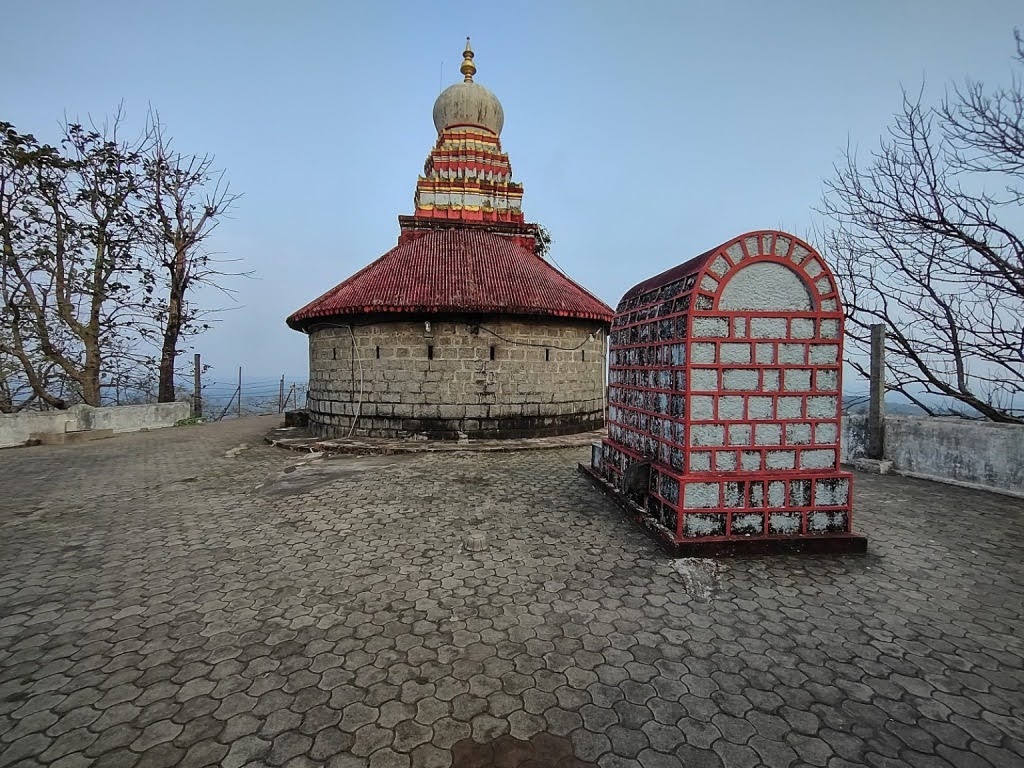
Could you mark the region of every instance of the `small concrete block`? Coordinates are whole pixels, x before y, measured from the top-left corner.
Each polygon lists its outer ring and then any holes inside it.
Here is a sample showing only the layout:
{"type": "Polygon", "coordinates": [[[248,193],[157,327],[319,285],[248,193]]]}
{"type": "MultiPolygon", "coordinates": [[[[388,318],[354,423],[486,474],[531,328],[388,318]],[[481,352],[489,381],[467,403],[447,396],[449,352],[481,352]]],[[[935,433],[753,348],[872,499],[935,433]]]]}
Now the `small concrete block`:
{"type": "Polygon", "coordinates": [[[722,343],[720,353],[720,359],[723,364],[749,364],[751,361],[751,345],[747,343],[722,343]]]}
{"type": "Polygon", "coordinates": [[[752,396],[748,398],[748,419],[768,419],[772,418],[773,401],[775,399],[771,397],[764,397],[752,396]]]}
{"type": "Polygon", "coordinates": [[[786,338],[786,327],[787,321],[783,318],[772,318],[756,317],[751,319],[751,335],[755,338],[786,338]]]}
{"type": "Polygon", "coordinates": [[[853,466],[858,470],[874,474],[885,475],[890,473],[893,467],[893,462],[890,460],[880,460],[862,457],[852,460],[853,466]]]}
{"type": "Polygon", "coordinates": [[[723,338],[728,336],[729,330],[729,324],[727,318],[717,317],[698,317],[693,320],[692,333],[693,337],[717,338],[723,338]]]}
{"type": "Polygon", "coordinates": [[[695,472],[710,471],[711,467],[711,453],[706,451],[692,451],[689,456],[689,467],[691,472],[695,472]]]}
{"type": "Polygon", "coordinates": [[[750,424],[733,424],[728,426],[728,445],[741,445],[745,446],[750,445],[751,440],[752,428],[750,424]]]}
{"type": "Polygon", "coordinates": [[[720,485],[717,483],[685,483],[683,507],[689,509],[708,508],[717,507],[719,503],[719,495],[720,485]]]}
{"type": "Polygon", "coordinates": [[[778,360],[780,364],[791,365],[802,365],[806,363],[806,358],[807,352],[806,345],[801,343],[784,343],[779,345],[778,360]]]}
{"type": "Polygon", "coordinates": [[[810,363],[813,365],[835,365],[838,361],[839,349],[837,345],[831,344],[818,344],[810,346],[810,363]]]}
{"type": "Polygon", "coordinates": [[[717,344],[710,342],[696,342],[690,345],[690,361],[693,363],[716,363],[716,352],[717,344]]]}
{"type": "Polygon", "coordinates": [[[690,373],[690,389],[693,391],[715,391],[719,388],[718,383],[718,373],[716,369],[709,369],[693,368],[690,373]]]}

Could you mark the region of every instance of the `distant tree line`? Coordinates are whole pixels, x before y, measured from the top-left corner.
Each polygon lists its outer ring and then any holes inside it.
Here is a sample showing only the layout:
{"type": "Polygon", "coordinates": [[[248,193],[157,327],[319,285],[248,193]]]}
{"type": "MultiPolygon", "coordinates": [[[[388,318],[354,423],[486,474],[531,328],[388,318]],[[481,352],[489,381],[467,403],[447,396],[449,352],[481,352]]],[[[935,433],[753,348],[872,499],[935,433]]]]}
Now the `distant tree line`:
{"type": "MultiPolygon", "coordinates": [[[[941,103],[927,107],[919,95],[904,93],[902,108],[879,147],[864,157],[849,149],[828,185],[821,212],[828,218],[823,243],[836,264],[846,303],[848,337],[866,350],[872,324],[887,326],[887,387],[904,395],[928,413],[969,412],[999,422],[1024,423],[1024,82],[1018,69],[1007,87],[991,88],[971,80],[950,87],[941,103]],[[922,399],[922,393],[952,398],[961,408],[937,408],[934,399],[922,399]]],[[[1015,66],[1024,65],[1024,41],[1017,31],[1015,66]]],[[[865,366],[855,359],[850,362],[866,375],[865,366]]]]}
{"type": "Polygon", "coordinates": [[[113,391],[138,396],[148,392],[162,402],[175,400],[175,366],[187,340],[209,328],[212,311],[197,304],[196,289],[206,284],[224,290],[225,262],[208,249],[213,231],[238,200],[211,156],[176,152],[157,115],[151,111],[141,132],[127,139],[124,114],[120,109],[101,125],[64,122],[56,145],[44,143],[6,121],[0,123],[0,413],[30,408],[64,409],[79,402],[99,406],[113,391]]]}

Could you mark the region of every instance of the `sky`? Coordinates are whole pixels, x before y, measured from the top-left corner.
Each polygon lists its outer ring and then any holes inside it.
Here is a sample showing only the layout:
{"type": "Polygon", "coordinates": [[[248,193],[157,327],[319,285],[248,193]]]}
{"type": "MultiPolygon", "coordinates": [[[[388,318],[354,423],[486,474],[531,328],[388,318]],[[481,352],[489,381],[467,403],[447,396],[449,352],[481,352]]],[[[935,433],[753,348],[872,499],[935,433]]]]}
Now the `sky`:
{"type": "Polygon", "coordinates": [[[399,2],[113,1],[0,2],[5,65],[0,72],[0,118],[43,140],[56,141],[60,119],[102,118],[124,102],[129,126],[142,126],[150,104],[157,110],[180,151],[212,154],[241,198],[234,212],[218,229],[211,245],[253,276],[226,280],[238,301],[203,295],[209,306],[227,306],[215,328],[194,343],[216,378],[275,376],[306,377],[307,338],[284,325],[286,316],[396,245],[399,214],[412,214],[415,181],[436,138],[430,112],[441,87],[458,81],[465,37],[471,35],[480,82],[499,96],[506,116],[501,142],[524,189],[524,213],[553,234],[552,257],[569,275],[613,306],[630,286],[745,231],[768,227],[808,236],[825,181],[848,144],[868,151],[878,144],[907,87],[937,101],[948,83],[968,77],[994,84],[1010,80],[1014,27],[1024,27],[1024,8],[1018,0],[926,0],[654,2],[523,0],[513,3],[399,2]]]}

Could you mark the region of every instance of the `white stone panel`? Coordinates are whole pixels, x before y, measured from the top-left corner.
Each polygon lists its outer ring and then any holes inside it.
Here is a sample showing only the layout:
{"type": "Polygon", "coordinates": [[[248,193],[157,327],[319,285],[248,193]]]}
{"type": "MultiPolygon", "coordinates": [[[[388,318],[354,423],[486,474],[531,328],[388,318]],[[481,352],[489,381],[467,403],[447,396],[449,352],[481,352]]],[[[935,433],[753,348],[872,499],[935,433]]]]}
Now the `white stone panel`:
{"type": "Polygon", "coordinates": [[[744,253],[742,247],[739,243],[733,243],[726,251],[727,258],[734,264],[737,264],[744,259],[744,253]]]}
{"type": "Polygon", "coordinates": [[[807,369],[788,368],[783,370],[783,389],[788,392],[796,392],[809,391],[811,388],[811,371],[807,369]]]}
{"type": "Polygon", "coordinates": [[[814,450],[805,450],[800,453],[800,469],[822,469],[835,467],[836,463],[836,454],[835,450],[825,450],[818,449],[814,450]]]}
{"type": "Polygon", "coordinates": [[[694,451],[689,454],[689,468],[691,472],[711,471],[711,453],[706,451],[694,451]]]}
{"type": "Polygon", "coordinates": [[[849,483],[847,479],[823,479],[815,481],[815,504],[822,506],[835,506],[846,505],[849,500],[849,483]]]}
{"type": "Polygon", "coordinates": [[[827,369],[817,370],[815,378],[815,386],[818,391],[829,392],[838,390],[838,371],[827,369]]]}
{"type": "Polygon", "coordinates": [[[782,429],[780,424],[756,424],[754,427],[754,443],[759,446],[763,446],[780,445],[782,441],[782,429]]]}
{"type": "Polygon", "coordinates": [[[770,481],[768,484],[768,506],[778,508],[785,506],[785,487],[783,481],[770,481]]]}
{"type": "Polygon", "coordinates": [[[785,365],[801,365],[806,364],[807,345],[800,343],[783,343],[779,345],[778,356],[778,363],[785,365]]]}
{"type": "Polygon", "coordinates": [[[721,362],[724,364],[749,364],[751,361],[751,345],[748,343],[722,343],[720,351],[721,362]]]}
{"type": "Polygon", "coordinates": [[[821,310],[824,312],[836,312],[838,309],[838,304],[836,299],[826,299],[821,301],[821,310]]]}
{"type": "Polygon", "coordinates": [[[794,469],[796,465],[796,452],[793,450],[771,450],[766,453],[766,468],[769,469],[779,470],[794,469]]]}
{"type": "Polygon", "coordinates": [[[786,320],[782,318],[766,318],[756,317],[751,319],[751,336],[755,338],[785,338],[787,333],[786,320]]]}
{"type": "Polygon", "coordinates": [[[825,319],[821,321],[820,329],[821,337],[827,339],[837,339],[839,335],[839,321],[835,319],[825,319]]]}
{"type": "Polygon", "coordinates": [[[824,422],[818,424],[815,430],[815,442],[818,444],[834,444],[837,440],[837,433],[836,424],[829,422],[824,422]]]}
{"type": "Polygon", "coordinates": [[[734,317],[732,320],[732,332],[734,338],[745,338],[747,335],[746,326],[747,328],[747,319],[744,317],[734,317]]]}
{"type": "Polygon", "coordinates": [[[720,279],[729,270],[729,265],[725,258],[721,256],[717,256],[712,262],[708,271],[720,279]]]}
{"type": "Polygon", "coordinates": [[[790,256],[790,260],[797,264],[802,263],[811,253],[801,245],[797,244],[794,248],[792,253],[790,256]]]}
{"type": "Polygon", "coordinates": [[[692,336],[696,338],[702,337],[707,338],[723,338],[728,336],[729,326],[728,319],[720,317],[698,317],[693,319],[692,324],[692,336]]]}
{"type": "Polygon", "coordinates": [[[780,236],[776,239],[774,251],[776,256],[785,257],[789,252],[792,242],[789,238],[780,236]]]}
{"type": "Polygon", "coordinates": [[[822,272],[822,266],[820,262],[815,259],[812,259],[803,266],[807,274],[812,278],[818,277],[822,272]]]}
{"type": "Polygon", "coordinates": [[[753,262],[741,268],[729,278],[719,296],[719,307],[724,310],[742,310],[765,311],[780,310],[809,311],[813,309],[810,293],[802,278],[793,270],[778,262],[753,262]]]}
{"type": "Polygon", "coordinates": [[[775,345],[770,343],[757,343],[756,348],[755,357],[758,364],[766,365],[775,363],[775,345]]]}
{"type": "Polygon", "coordinates": [[[773,397],[757,397],[753,396],[748,398],[748,419],[768,419],[772,418],[773,397]]]}
{"type": "Polygon", "coordinates": [[[700,287],[704,290],[713,293],[718,290],[718,281],[709,275],[705,275],[701,280],[700,287]]]}
{"type": "Polygon", "coordinates": [[[746,369],[730,368],[723,370],[723,389],[734,391],[755,391],[759,389],[758,376],[758,371],[755,369],[746,369]]]}
{"type": "Polygon", "coordinates": [[[743,451],[741,455],[741,468],[745,471],[759,471],[761,468],[761,453],[756,451],[743,451]]]}
{"type": "Polygon", "coordinates": [[[803,397],[789,397],[779,397],[776,406],[777,419],[798,419],[803,417],[803,397]]]}
{"type": "Polygon", "coordinates": [[[806,445],[811,443],[811,425],[808,423],[795,423],[791,424],[787,424],[785,429],[786,433],[786,443],[789,445],[806,445]]]}
{"type": "Polygon", "coordinates": [[[690,432],[690,445],[695,447],[718,446],[724,445],[725,439],[725,427],[721,424],[701,424],[692,426],[690,432]]]}
{"type": "Polygon", "coordinates": [[[827,365],[836,364],[838,360],[839,349],[838,345],[828,344],[818,344],[810,346],[810,363],[813,365],[827,365]]]}
{"type": "Polygon", "coordinates": [[[692,368],[690,372],[690,387],[691,391],[717,391],[719,388],[717,369],[692,368]]]}
{"type": "Polygon", "coordinates": [[[689,346],[690,356],[691,363],[715,363],[717,344],[706,342],[694,342],[689,346]]]}
{"type": "Polygon", "coordinates": [[[762,374],[762,389],[765,391],[778,391],[780,384],[780,371],[773,369],[765,369],[762,374]]]}
{"type": "Polygon", "coordinates": [[[807,339],[814,337],[815,329],[815,320],[808,318],[795,318],[791,320],[791,327],[790,338],[807,339]]]}
{"type": "Polygon", "coordinates": [[[689,414],[691,419],[698,420],[708,420],[714,418],[714,402],[712,397],[708,396],[699,396],[693,395],[689,397],[689,414]]]}
{"type": "Polygon", "coordinates": [[[728,445],[751,445],[752,426],[748,424],[734,424],[728,426],[728,445]]]}
{"type": "Polygon", "coordinates": [[[718,402],[718,418],[722,420],[740,420],[744,418],[744,410],[746,398],[741,396],[720,396],[718,402]]]}
{"type": "Polygon", "coordinates": [[[716,471],[735,471],[737,467],[737,453],[733,451],[718,451],[715,456],[715,467],[716,471]]]}
{"type": "Polygon", "coordinates": [[[809,418],[833,418],[836,416],[838,407],[838,398],[834,396],[816,396],[807,398],[807,412],[809,418]]]}
{"type": "Polygon", "coordinates": [[[686,483],[684,490],[684,500],[683,504],[684,508],[691,509],[713,508],[719,506],[719,491],[720,487],[718,483],[686,483]]]}

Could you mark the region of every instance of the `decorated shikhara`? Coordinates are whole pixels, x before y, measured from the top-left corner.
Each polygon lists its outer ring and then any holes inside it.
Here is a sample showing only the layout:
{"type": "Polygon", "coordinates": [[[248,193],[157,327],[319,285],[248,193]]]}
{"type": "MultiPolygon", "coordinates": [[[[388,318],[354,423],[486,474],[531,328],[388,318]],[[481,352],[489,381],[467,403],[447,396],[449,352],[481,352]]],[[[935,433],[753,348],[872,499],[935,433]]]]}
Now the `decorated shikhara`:
{"type": "Polygon", "coordinates": [[[677,551],[711,553],[724,550],[790,547],[863,551],[865,540],[851,532],[851,474],[838,469],[843,315],[834,279],[822,258],[798,238],[779,232],[756,232],[735,239],[634,287],[622,297],[610,333],[608,438],[594,448],[590,471],[677,551]]]}
{"type": "Polygon", "coordinates": [[[477,69],[468,38],[461,70],[465,81],[449,87],[439,98],[434,110],[434,120],[438,133],[438,139],[425,164],[424,173],[417,181],[415,200],[415,216],[422,219],[459,220],[463,221],[524,223],[522,208],[523,185],[511,181],[512,171],[508,155],[502,152],[499,135],[505,118],[499,101],[488,91],[472,81],[477,69]],[[452,105],[458,102],[461,108],[468,92],[472,93],[473,105],[468,112],[465,108],[453,109],[452,105]]]}

